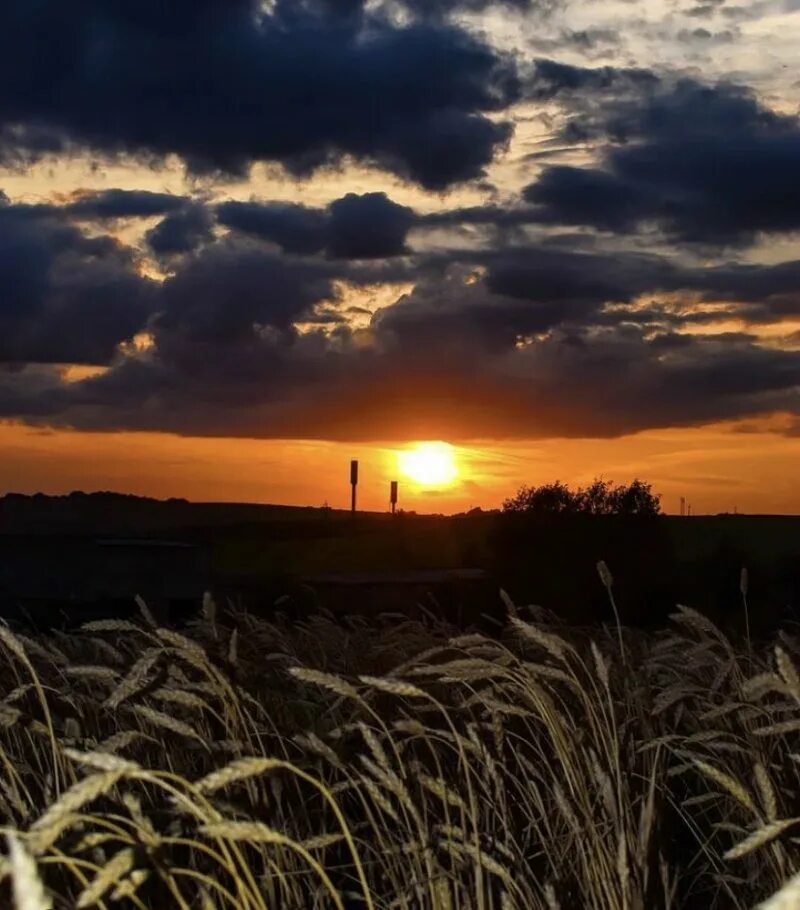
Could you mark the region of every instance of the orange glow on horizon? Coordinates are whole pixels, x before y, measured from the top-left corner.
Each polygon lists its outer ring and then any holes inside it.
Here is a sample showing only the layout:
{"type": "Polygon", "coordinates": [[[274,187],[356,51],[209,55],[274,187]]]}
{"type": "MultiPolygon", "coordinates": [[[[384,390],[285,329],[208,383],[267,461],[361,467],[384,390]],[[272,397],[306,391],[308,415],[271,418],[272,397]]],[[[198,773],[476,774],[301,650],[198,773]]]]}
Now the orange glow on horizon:
{"type": "Polygon", "coordinates": [[[0,421],[0,492],[64,494],[74,490],[122,492],[157,498],[182,497],[195,501],[268,503],[348,509],[350,459],[360,459],[359,507],[371,511],[389,511],[389,481],[400,479],[399,508],[410,512],[451,514],[475,508],[496,509],[522,485],[557,481],[584,486],[597,476],[623,483],[637,477],[653,484],[667,513],[677,513],[681,496],[685,496],[696,514],[723,512],[800,514],[800,487],[796,482],[800,451],[800,435],[782,435],[779,420],[771,422],[732,423],[693,428],[654,430],[613,439],[551,439],[520,441],[485,440],[451,446],[458,474],[449,484],[428,485],[398,475],[400,447],[391,443],[330,442],[307,440],[202,438],[140,432],[81,432],[38,428],[0,421]]]}

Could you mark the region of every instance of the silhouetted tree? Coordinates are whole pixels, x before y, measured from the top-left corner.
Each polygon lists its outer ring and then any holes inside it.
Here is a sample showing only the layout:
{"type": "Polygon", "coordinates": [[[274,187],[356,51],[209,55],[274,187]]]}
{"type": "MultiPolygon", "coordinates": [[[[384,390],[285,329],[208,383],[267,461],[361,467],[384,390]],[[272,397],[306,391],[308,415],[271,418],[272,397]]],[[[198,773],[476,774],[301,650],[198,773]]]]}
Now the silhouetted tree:
{"type": "Polygon", "coordinates": [[[577,495],[566,486],[559,481],[535,487],[531,486],[524,486],[511,498],[504,501],[503,506],[503,512],[555,513],[560,514],[575,514],[581,511],[577,495]]]}
{"type": "Polygon", "coordinates": [[[514,496],[503,503],[503,511],[514,513],[615,515],[661,515],[660,494],[653,494],[651,485],[636,479],[629,484],[615,486],[608,480],[596,479],[586,488],[578,488],[574,491],[559,481],[539,486],[523,486],[514,496]]]}
{"type": "Polygon", "coordinates": [[[596,479],[585,489],[579,488],[575,495],[579,506],[578,511],[582,513],[597,515],[615,514],[614,491],[609,481],[596,479]]]}
{"type": "Polygon", "coordinates": [[[623,485],[617,487],[610,493],[613,504],[612,513],[620,515],[661,515],[660,494],[653,494],[651,485],[635,478],[627,487],[623,485]]]}

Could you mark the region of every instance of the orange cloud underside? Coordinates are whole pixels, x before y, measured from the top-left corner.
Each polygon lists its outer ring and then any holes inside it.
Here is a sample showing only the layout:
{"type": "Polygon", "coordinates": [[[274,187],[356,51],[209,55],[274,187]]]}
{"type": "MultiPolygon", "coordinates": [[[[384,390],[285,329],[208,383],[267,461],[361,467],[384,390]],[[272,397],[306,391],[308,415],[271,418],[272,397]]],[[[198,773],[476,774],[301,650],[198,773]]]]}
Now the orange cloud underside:
{"type": "Polygon", "coordinates": [[[738,510],[742,512],[800,513],[800,489],[795,480],[800,457],[800,437],[786,437],[752,426],[745,432],[731,425],[652,431],[612,440],[574,439],[519,443],[490,442],[454,447],[459,473],[455,481],[438,490],[398,476],[398,444],[190,438],[150,433],[78,433],[67,431],[43,431],[16,424],[0,424],[0,466],[6,491],[62,493],[74,490],[112,490],[162,498],[177,496],[199,501],[245,501],[347,507],[349,500],[349,459],[361,460],[359,503],[365,509],[388,509],[389,480],[400,479],[400,507],[419,511],[452,512],[476,507],[495,508],[522,483],[538,483],[556,479],[580,485],[599,475],[622,482],[637,476],[652,482],[663,495],[666,511],[677,511],[679,496],[686,496],[696,513],[738,510]]]}

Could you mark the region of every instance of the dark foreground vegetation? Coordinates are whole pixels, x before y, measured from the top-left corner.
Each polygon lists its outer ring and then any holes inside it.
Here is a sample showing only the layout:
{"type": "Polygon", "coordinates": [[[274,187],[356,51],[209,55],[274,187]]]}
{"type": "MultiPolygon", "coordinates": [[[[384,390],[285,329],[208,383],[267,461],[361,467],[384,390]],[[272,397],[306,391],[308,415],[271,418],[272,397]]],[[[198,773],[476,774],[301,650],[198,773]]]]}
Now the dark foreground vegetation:
{"type": "MultiPolygon", "coordinates": [[[[614,573],[619,609],[625,626],[654,629],[663,626],[677,601],[691,603],[724,628],[744,633],[741,611],[737,610],[739,573],[744,566],[750,573],[752,635],[766,639],[800,610],[800,517],[723,515],[682,518],[648,513],[653,500],[646,485],[623,488],[594,484],[585,491],[565,491],[556,485],[535,488],[536,497],[521,495],[522,508],[501,512],[476,512],[452,517],[362,514],[354,522],[348,514],[319,509],[156,501],[110,494],[36,497],[8,496],[0,499],[0,615],[30,616],[39,628],[76,624],[101,615],[123,617],[132,613],[131,591],[139,591],[162,620],[178,624],[196,616],[203,590],[211,589],[267,617],[276,598],[288,596],[284,609],[299,618],[323,604],[337,611],[371,613],[375,602],[352,586],[345,603],[317,584],[319,575],[414,572],[462,567],[482,570],[517,601],[540,605],[572,623],[585,624],[614,619],[606,597],[596,584],[596,562],[604,558],[614,573]],[[540,509],[545,504],[579,503],[580,508],[540,509]]],[[[436,592],[440,612],[450,619],[479,622],[484,614],[499,614],[495,596],[478,591],[436,592]]],[[[396,590],[382,608],[412,609],[421,593],[408,587],[407,596],[396,590]]]]}
{"type": "MultiPolygon", "coordinates": [[[[160,626],[144,606],[136,620],[98,620],[75,632],[29,635],[0,624],[2,691],[0,706],[0,812],[8,846],[0,867],[0,905],[26,910],[81,907],[163,908],[437,910],[658,910],[664,908],[796,907],[800,888],[798,733],[800,726],[800,643],[790,626],[762,645],[723,633],[698,611],[678,607],[665,630],[564,626],[539,609],[517,606],[504,594],[506,616],[493,635],[456,629],[440,619],[385,615],[337,619],[321,611],[299,622],[218,609],[208,597],[201,614],[179,632],[160,626]]],[[[614,614],[614,582],[601,564],[601,588],[614,614]]],[[[731,611],[747,611],[747,575],[731,611]]]]}

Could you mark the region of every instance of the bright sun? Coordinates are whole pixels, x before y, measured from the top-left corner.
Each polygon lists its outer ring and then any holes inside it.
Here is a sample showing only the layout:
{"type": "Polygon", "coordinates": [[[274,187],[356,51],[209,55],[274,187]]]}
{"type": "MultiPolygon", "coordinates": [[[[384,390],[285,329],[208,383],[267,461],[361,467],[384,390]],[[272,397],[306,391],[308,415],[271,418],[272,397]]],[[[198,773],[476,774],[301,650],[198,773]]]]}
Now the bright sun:
{"type": "Polygon", "coordinates": [[[398,462],[399,468],[403,475],[422,486],[443,486],[452,484],[458,477],[458,468],[454,448],[447,443],[439,442],[422,442],[416,444],[412,449],[398,452],[398,462]]]}

